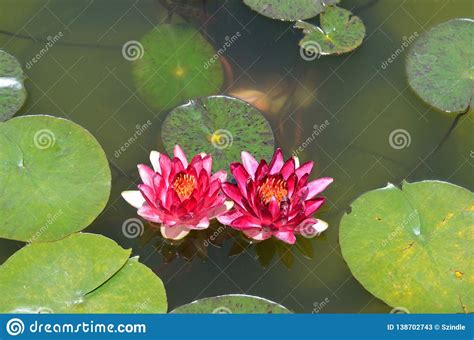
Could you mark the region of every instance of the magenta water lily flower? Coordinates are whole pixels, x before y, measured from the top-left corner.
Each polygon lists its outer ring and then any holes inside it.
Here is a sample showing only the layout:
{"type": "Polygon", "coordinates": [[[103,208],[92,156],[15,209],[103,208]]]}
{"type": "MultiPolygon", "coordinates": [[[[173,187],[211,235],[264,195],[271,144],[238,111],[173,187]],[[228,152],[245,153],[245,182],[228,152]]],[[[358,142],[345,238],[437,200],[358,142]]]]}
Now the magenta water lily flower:
{"type": "Polygon", "coordinates": [[[327,223],[312,217],[313,213],[324,204],[324,198],[318,196],[334,180],[328,177],[307,181],[314,163],[311,161],[299,166],[298,158],[294,157],[284,162],[281,150],[277,149],[269,165],[263,160],[259,163],[248,152],[242,152],[242,163],[232,163],[230,169],[238,184],[223,183],[222,188],[227,197],[235,203],[233,209],[217,217],[221,223],[243,232],[246,236],[255,240],[264,240],[273,236],[289,244],[295,244],[295,234],[301,234],[305,236],[313,236],[322,232],[327,228],[327,223]]]}
{"type": "Polygon", "coordinates": [[[130,204],[138,209],[138,215],[149,221],[161,224],[161,233],[166,238],[176,240],[183,238],[192,230],[206,229],[209,225],[211,219],[227,211],[225,203],[226,198],[221,189],[221,185],[226,179],[226,172],[222,170],[212,174],[212,156],[204,154],[196,155],[189,164],[186,156],[181,147],[175,146],[173,160],[165,154],[154,151],[150,153],[150,159],[153,169],[143,164],[138,165],[139,174],[143,183],[138,186],[139,191],[126,191],[122,193],[123,198],[130,204]]]}

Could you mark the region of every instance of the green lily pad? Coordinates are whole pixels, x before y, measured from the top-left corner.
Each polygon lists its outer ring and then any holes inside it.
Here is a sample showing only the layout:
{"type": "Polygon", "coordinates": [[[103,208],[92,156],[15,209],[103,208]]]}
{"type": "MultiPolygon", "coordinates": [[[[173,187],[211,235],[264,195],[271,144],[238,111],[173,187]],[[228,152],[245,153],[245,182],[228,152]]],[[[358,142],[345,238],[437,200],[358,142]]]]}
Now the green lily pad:
{"type": "Polygon", "coordinates": [[[112,240],[100,235],[75,233],[60,241],[31,244],[24,247],[9,258],[0,268],[0,313],[7,313],[162,313],[167,311],[166,294],[161,280],[135,259],[128,259],[131,251],[123,249],[112,240]]]}
{"type": "Polygon", "coordinates": [[[319,55],[337,55],[349,52],[360,46],[365,36],[365,27],[361,19],[353,14],[349,11],[335,6],[329,6],[320,17],[321,28],[303,21],[299,21],[295,23],[295,27],[302,29],[305,35],[299,43],[300,47],[305,51],[309,53],[316,53],[319,55]]]}
{"type": "Polygon", "coordinates": [[[228,169],[229,163],[241,160],[240,151],[245,150],[254,155],[256,159],[268,159],[272,156],[274,149],[274,136],[270,125],[263,115],[251,105],[239,99],[226,96],[211,96],[193,100],[172,110],[164,121],[162,128],[162,139],[168,153],[172,153],[173,147],[178,143],[189,156],[205,152],[213,155],[214,169],[228,169]]]}
{"type": "Polygon", "coordinates": [[[473,255],[474,215],[474,194],[468,190],[449,183],[436,181],[423,181],[412,183],[404,183],[402,190],[392,185],[366,193],[353,202],[351,212],[343,216],[340,226],[340,244],[343,256],[357,280],[371,293],[393,307],[402,307],[413,313],[461,313],[472,312],[474,307],[472,260],[473,255]]]}
{"type": "Polygon", "coordinates": [[[143,54],[142,58],[137,58],[133,63],[133,75],[138,92],[150,106],[160,110],[168,109],[183,103],[186,99],[218,93],[224,82],[223,68],[212,45],[192,26],[184,24],[182,25],[160,25],[144,36],[141,40],[143,54]]]}
{"type": "Polygon", "coordinates": [[[87,130],[68,120],[47,116],[20,116],[0,124],[0,237],[29,242],[57,240],[86,227],[98,216],[105,206],[109,198],[111,182],[111,175],[106,155],[97,141],[87,130]]]}
{"type": "Polygon", "coordinates": [[[174,309],[171,313],[182,314],[207,314],[211,313],[218,314],[284,314],[291,313],[288,309],[283,306],[269,300],[260,297],[238,294],[229,294],[220,296],[205,298],[201,299],[174,309]]]}
{"type": "Polygon", "coordinates": [[[287,21],[291,21],[308,19],[316,16],[325,10],[325,6],[338,3],[341,0],[297,0],[299,1],[291,0],[244,0],[244,3],[252,9],[256,11],[260,14],[273,19],[277,19],[287,21]]]}
{"type": "Polygon", "coordinates": [[[456,19],[438,25],[423,34],[417,39],[407,55],[406,66],[409,84],[413,89],[425,102],[442,111],[459,113],[466,111],[471,104],[474,93],[474,21],[470,19],[456,19]]]}
{"type": "Polygon", "coordinates": [[[21,65],[16,59],[16,58],[5,52],[0,49],[0,122],[11,118],[23,105],[26,99],[26,92],[23,81],[25,77],[21,65]]]}

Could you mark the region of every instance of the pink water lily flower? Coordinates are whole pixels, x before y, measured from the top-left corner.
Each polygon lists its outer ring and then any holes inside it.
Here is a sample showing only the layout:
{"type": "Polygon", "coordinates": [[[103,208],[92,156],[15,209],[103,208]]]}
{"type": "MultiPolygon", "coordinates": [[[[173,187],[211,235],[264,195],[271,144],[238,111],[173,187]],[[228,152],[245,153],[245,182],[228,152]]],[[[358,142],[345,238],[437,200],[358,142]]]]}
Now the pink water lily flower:
{"type": "Polygon", "coordinates": [[[334,179],[326,177],[311,181],[307,181],[314,163],[311,161],[299,166],[298,158],[294,157],[284,162],[281,150],[277,149],[269,165],[263,160],[259,163],[248,152],[242,152],[242,163],[232,163],[230,169],[238,184],[224,183],[222,187],[224,193],[235,203],[233,209],[219,216],[218,219],[221,223],[243,232],[248,237],[255,240],[264,240],[273,236],[289,244],[295,244],[295,233],[310,237],[320,233],[327,228],[327,223],[312,217],[313,213],[324,204],[324,198],[318,196],[334,179]]]}
{"type": "Polygon", "coordinates": [[[189,164],[186,155],[178,144],[174,149],[174,158],[170,159],[167,155],[156,151],[151,151],[150,160],[154,170],[143,164],[138,165],[139,174],[143,183],[138,186],[139,191],[128,191],[122,192],[123,198],[130,204],[138,209],[138,215],[149,221],[161,224],[161,233],[166,238],[175,240],[182,239],[192,230],[206,229],[209,225],[211,219],[222,213],[227,211],[225,203],[226,198],[221,189],[221,185],[226,179],[227,175],[225,171],[221,170],[211,175],[212,163],[212,156],[204,154],[196,155],[189,164]]]}

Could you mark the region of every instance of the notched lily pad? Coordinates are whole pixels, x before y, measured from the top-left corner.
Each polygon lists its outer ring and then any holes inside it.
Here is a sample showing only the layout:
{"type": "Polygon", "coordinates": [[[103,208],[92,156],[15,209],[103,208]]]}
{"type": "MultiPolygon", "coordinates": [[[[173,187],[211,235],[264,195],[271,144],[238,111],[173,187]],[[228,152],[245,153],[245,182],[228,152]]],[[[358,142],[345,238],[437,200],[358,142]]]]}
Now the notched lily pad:
{"type": "Polygon", "coordinates": [[[143,50],[143,58],[137,58],[133,63],[133,75],[137,90],[149,105],[160,110],[166,110],[182,103],[190,98],[218,93],[224,82],[223,66],[215,55],[215,49],[193,26],[184,24],[176,25],[167,24],[158,26],[141,39],[143,50]]]}
{"type": "Polygon", "coordinates": [[[11,118],[23,105],[26,99],[26,92],[23,81],[24,81],[25,77],[24,73],[20,64],[16,59],[16,58],[5,52],[0,49],[0,122],[11,118]]]}
{"type": "Polygon", "coordinates": [[[401,190],[391,184],[385,188],[374,190],[364,194],[353,202],[351,213],[343,216],[340,226],[340,244],[343,256],[357,280],[371,293],[393,307],[402,307],[413,313],[465,313],[472,312],[474,308],[472,261],[472,247],[474,231],[474,194],[468,190],[449,183],[436,181],[424,181],[412,183],[404,183],[401,190]]]}
{"type": "Polygon", "coordinates": [[[7,313],[164,313],[167,308],[166,296],[162,281],[136,259],[129,259],[131,250],[125,250],[108,238],[98,235],[77,233],[59,241],[33,244],[27,245],[9,258],[0,268],[0,313],[7,313]]]}
{"type": "Polygon", "coordinates": [[[291,21],[308,19],[316,16],[325,10],[325,6],[338,3],[341,0],[297,0],[299,1],[291,0],[244,0],[244,3],[260,14],[273,19],[277,19],[287,21],[291,21]]]}
{"type": "Polygon", "coordinates": [[[337,55],[349,52],[360,46],[365,36],[365,27],[362,21],[359,17],[353,15],[350,11],[334,6],[329,6],[320,17],[320,27],[311,24],[303,21],[299,21],[295,23],[295,27],[302,29],[305,35],[299,43],[300,47],[309,53],[316,53],[320,55],[337,55]]]}
{"type": "Polygon", "coordinates": [[[442,111],[458,113],[466,111],[470,107],[474,93],[474,21],[470,19],[456,19],[438,25],[421,35],[415,42],[407,55],[406,66],[409,84],[413,89],[425,102],[442,111]]]}
{"type": "Polygon", "coordinates": [[[0,191],[0,237],[28,242],[50,241],[60,239],[74,232],[84,229],[98,216],[105,206],[109,198],[111,182],[111,174],[105,153],[95,138],[85,129],[71,121],[49,116],[20,116],[0,124],[0,191]]]}
{"type": "Polygon", "coordinates": [[[274,152],[274,138],[272,130],[267,120],[257,109],[242,100],[226,96],[212,96],[193,100],[172,110],[164,121],[162,128],[162,139],[168,153],[172,153],[173,147],[177,144],[181,145],[185,152],[190,155],[205,152],[213,155],[213,169],[228,169],[229,164],[240,160],[240,154],[242,150],[248,151],[258,159],[269,159],[274,152]]]}
{"type": "Polygon", "coordinates": [[[220,296],[205,298],[201,299],[174,309],[171,313],[182,314],[207,314],[211,313],[218,314],[284,314],[291,313],[288,309],[281,305],[266,299],[260,297],[238,294],[229,294],[220,296]]]}

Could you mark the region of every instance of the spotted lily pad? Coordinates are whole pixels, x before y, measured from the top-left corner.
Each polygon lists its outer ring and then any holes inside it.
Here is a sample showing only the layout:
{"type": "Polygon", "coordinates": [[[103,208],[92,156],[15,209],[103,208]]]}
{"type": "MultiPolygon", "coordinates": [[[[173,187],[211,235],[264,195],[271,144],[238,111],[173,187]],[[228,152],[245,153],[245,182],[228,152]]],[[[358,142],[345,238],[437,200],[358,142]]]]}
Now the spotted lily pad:
{"type": "Polygon", "coordinates": [[[362,21],[359,17],[353,15],[350,11],[334,6],[329,6],[320,17],[321,28],[303,21],[298,21],[294,27],[302,29],[305,35],[299,43],[302,49],[312,53],[316,53],[320,55],[337,55],[349,52],[360,46],[365,36],[365,27],[362,21]]]}
{"type": "Polygon", "coordinates": [[[244,3],[260,14],[273,19],[289,21],[308,19],[316,16],[325,10],[325,6],[338,3],[341,0],[297,0],[299,1],[291,0],[244,0],[244,3]]]}
{"type": "Polygon", "coordinates": [[[129,259],[130,251],[122,248],[113,241],[101,235],[75,233],[60,241],[31,244],[24,247],[9,258],[0,268],[0,313],[162,313],[167,311],[166,295],[161,280],[135,259],[129,259]]]}
{"type": "Polygon", "coordinates": [[[260,297],[238,294],[232,294],[228,295],[225,295],[200,299],[191,303],[181,306],[172,311],[171,313],[184,314],[207,314],[211,313],[218,314],[284,314],[291,313],[288,309],[283,306],[269,300],[260,297]]]}
{"type": "Polygon", "coordinates": [[[248,103],[236,98],[225,96],[212,96],[204,98],[196,99],[186,104],[173,109],[164,121],[162,129],[162,138],[168,153],[172,153],[174,145],[179,144],[187,154],[209,153],[213,155],[214,169],[228,169],[229,164],[240,160],[240,154],[242,150],[248,151],[258,159],[268,159],[272,156],[274,149],[274,138],[272,130],[268,122],[260,112],[248,103]]]}
{"type": "Polygon", "coordinates": [[[73,122],[63,119],[47,116],[20,116],[0,124],[0,237],[29,242],[57,240],[86,227],[96,218],[106,205],[109,197],[111,181],[110,169],[105,153],[95,138],[86,130],[73,122]]]}
{"type": "Polygon", "coordinates": [[[473,256],[474,214],[474,194],[468,190],[449,183],[436,181],[424,181],[412,183],[404,183],[402,190],[392,185],[366,193],[353,202],[351,212],[343,216],[340,227],[340,244],[343,256],[357,280],[370,292],[393,307],[402,307],[413,313],[461,313],[472,312],[474,308],[473,282],[474,278],[472,260],[473,256]]]}
{"type": "Polygon", "coordinates": [[[4,51],[0,50],[0,122],[11,118],[23,105],[26,99],[26,91],[23,83],[25,76],[19,62],[12,56],[4,51]]]}
{"type": "Polygon", "coordinates": [[[189,25],[172,25],[160,25],[144,36],[141,40],[144,55],[133,62],[133,75],[138,92],[150,106],[160,110],[168,109],[183,103],[186,99],[218,93],[223,84],[224,78],[222,65],[215,54],[214,48],[196,29],[189,25]]]}
{"type": "Polygon", "coordinates": [[[407,55],[406,66],[409,84],[424,101],[442,111],[459,113],[466,111],[471,104],[474,93],[474,21],[470,19],[456,19],[438,25],[423,34],[417,39],[407,55]]]}

